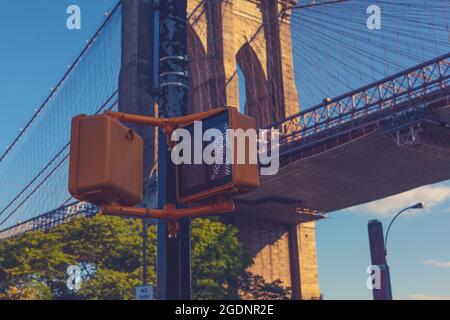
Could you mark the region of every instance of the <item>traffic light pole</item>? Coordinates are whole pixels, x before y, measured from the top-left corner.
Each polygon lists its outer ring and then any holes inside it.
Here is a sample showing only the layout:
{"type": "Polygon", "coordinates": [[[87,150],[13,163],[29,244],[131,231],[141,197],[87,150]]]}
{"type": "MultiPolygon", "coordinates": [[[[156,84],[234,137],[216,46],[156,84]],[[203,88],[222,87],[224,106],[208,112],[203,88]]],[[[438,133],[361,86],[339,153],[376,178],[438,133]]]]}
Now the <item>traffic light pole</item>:
{"type": "MultiPolygon", "coordinates": [[[[159,86],[159,98],[158,102],[159,116],[165,118],[181,117],[187,115],[187,100],[188,88],[187,69],[188,65],[187,56],[187,0],[160,0],[159,5],[159,86]]],[[[191,298],[191,268],[190,264],[191,256],[190,230],[191,224],[190,218],[179,219],[179,230],[177,236],[169,238],[166,223],[162,220],[158,220],[157,276],[157,299],[179,300],[191,298]]],[[[175,168],[169,153],[165,134],[160,130],[158,142],[158,206],[161,210],[167,203],[176,203],[176,183],[175,168]]]]}

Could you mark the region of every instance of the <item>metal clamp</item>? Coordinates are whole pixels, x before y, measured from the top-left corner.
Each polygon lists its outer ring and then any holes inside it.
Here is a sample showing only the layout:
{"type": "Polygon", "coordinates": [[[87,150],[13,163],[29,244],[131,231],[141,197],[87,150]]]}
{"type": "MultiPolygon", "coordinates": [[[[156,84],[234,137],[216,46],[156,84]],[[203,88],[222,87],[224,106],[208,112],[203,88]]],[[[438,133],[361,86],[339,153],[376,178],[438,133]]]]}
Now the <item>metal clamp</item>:
{"type": "Polygon", "coordinates": [[[163,62],[169,60],[178,60],[186,62],[190,61],[189,60],[187,55],[185,56],[168,56],[162,57],[160,58],[160,62],[163,62]]]}
{"type": "Polygon", "coordinates": [[[189,89],[189,86],[181,82],[164,82],[159,85],[160,88],[170,86],[174,86],[183,87],[189,89]]]}
{"type": "Polygon", "coordinates": [[[188,71],[180,72],[182,71],[167,71],[169,72],[164,72],[159,75],[160,77],[164,77],[170,75],[174,75],[181,76],[187,78],[188,76],[188,71]]]}

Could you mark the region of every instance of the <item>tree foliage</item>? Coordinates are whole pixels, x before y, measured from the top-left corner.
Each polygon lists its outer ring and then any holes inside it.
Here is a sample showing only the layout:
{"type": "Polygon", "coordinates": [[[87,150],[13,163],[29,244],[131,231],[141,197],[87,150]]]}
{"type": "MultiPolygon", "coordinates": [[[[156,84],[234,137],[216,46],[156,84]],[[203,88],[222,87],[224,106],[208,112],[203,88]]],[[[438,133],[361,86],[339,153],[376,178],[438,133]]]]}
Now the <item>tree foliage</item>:
{"type": "MultiPolygon", "coordinates": [[[[135,220],[97,216],[92,218],[79,218],[68,224],[57,227],[48,232],[31,232],[20,237],[0,242],[0,299],[134,299],[134,287],[142,283],[142,222],[135,220]],[[83,269],[81,289],[75,292],[68,289],[67,282],[69,276],[66,272],[69,265],[78,265],[83,269]]],[[[246,254],[237,239],[237,231],[234,227],[222,223],[215,219],[194,219],[192,226],[192,270],[194,299],[237,299],[241,296],[261,299],[272,298],[282,299],[288,297],[289,291],[277,282],[267,284],[262,278],[253,276],[245,271],[252,264],[252,258],[246,254]]],[[[151,284],[156,282],[155,264],[156,260],[156,227],[149,227],[148,232],[148,278],[151,284]]]]}

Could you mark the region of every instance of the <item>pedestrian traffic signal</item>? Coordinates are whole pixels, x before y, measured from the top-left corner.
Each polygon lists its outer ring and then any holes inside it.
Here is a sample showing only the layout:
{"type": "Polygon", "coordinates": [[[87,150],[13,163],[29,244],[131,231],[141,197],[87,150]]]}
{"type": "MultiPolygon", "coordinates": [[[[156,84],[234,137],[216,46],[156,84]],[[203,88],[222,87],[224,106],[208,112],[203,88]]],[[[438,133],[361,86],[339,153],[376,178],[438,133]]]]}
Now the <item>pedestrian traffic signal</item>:
{"type": "Polygon", "coordinates": [[[168,138],[176,138],[180,130],[187,134],[182,141],[170,141],[172,161],[178,152],[183,160],[187,154],[192,154],[192,160],[176,163],[176,184],[178,202],[185,204],[201,201],[212,198],[211,203],[223,203],[229,196],[249,191],[259,186],[258,147],[257,142],[256,123],[254,119],[239,113],[237,109],[230,107],[184,117],[168,119],[147,117],[116,112],[108,112],[103,115],[89,116],[77,116],[72,121],[72,128],[69,179],[69,191],[74,198],[101,206],[131,207],[142,202],[143,176],[143,139],[121,122],[127,122],[162,127],[168,138]],[[188,135],[192,143],[183,141],[188,135]]]}
{"type": "Polygon", "coordinates": [[[230,195],[249,191],[259,186],[259,170],[257,160],[257,146],[256,121],[252,118],[242,114],[235,108],[229,107],[218,110],[200,121],[191,122],[181,128],[188,131],[191,137],[190,150],[181,148],[190,145],[182,142],[175,147],[174,151],[179,153],[181,158],[188,161],[177,164],[177,195],[180,203],[189,203],[206,199],[223,194],[230,195]],[[191,157],[190,162],[186,155],[186,151],[190,151],[191,157]]]}
{"type": "Polygon", "coordinates": [[[74,198],[98,205],[102,205],[110,203],[115,203],[125,206],[133,206],[139,204],[142,199],[143,177],[143,141],[140,136],[114,118],[107,115],[87,116],[82,115],[73,118],[72,124],[69,172],[69,191],[74,198]]]}

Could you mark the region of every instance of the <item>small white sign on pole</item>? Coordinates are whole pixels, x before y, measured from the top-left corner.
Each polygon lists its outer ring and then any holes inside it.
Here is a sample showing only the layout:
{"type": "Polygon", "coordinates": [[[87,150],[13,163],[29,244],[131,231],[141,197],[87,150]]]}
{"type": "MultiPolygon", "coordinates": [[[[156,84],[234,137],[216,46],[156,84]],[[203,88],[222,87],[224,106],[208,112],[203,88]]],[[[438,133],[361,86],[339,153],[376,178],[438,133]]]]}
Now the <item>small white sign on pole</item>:
{"type": "Polygon", "coordinates": [[[135,287],[135,292],[136,300],[153,300],[153,286],[149,285],[145,286],[139,286],[135,287]]]}

